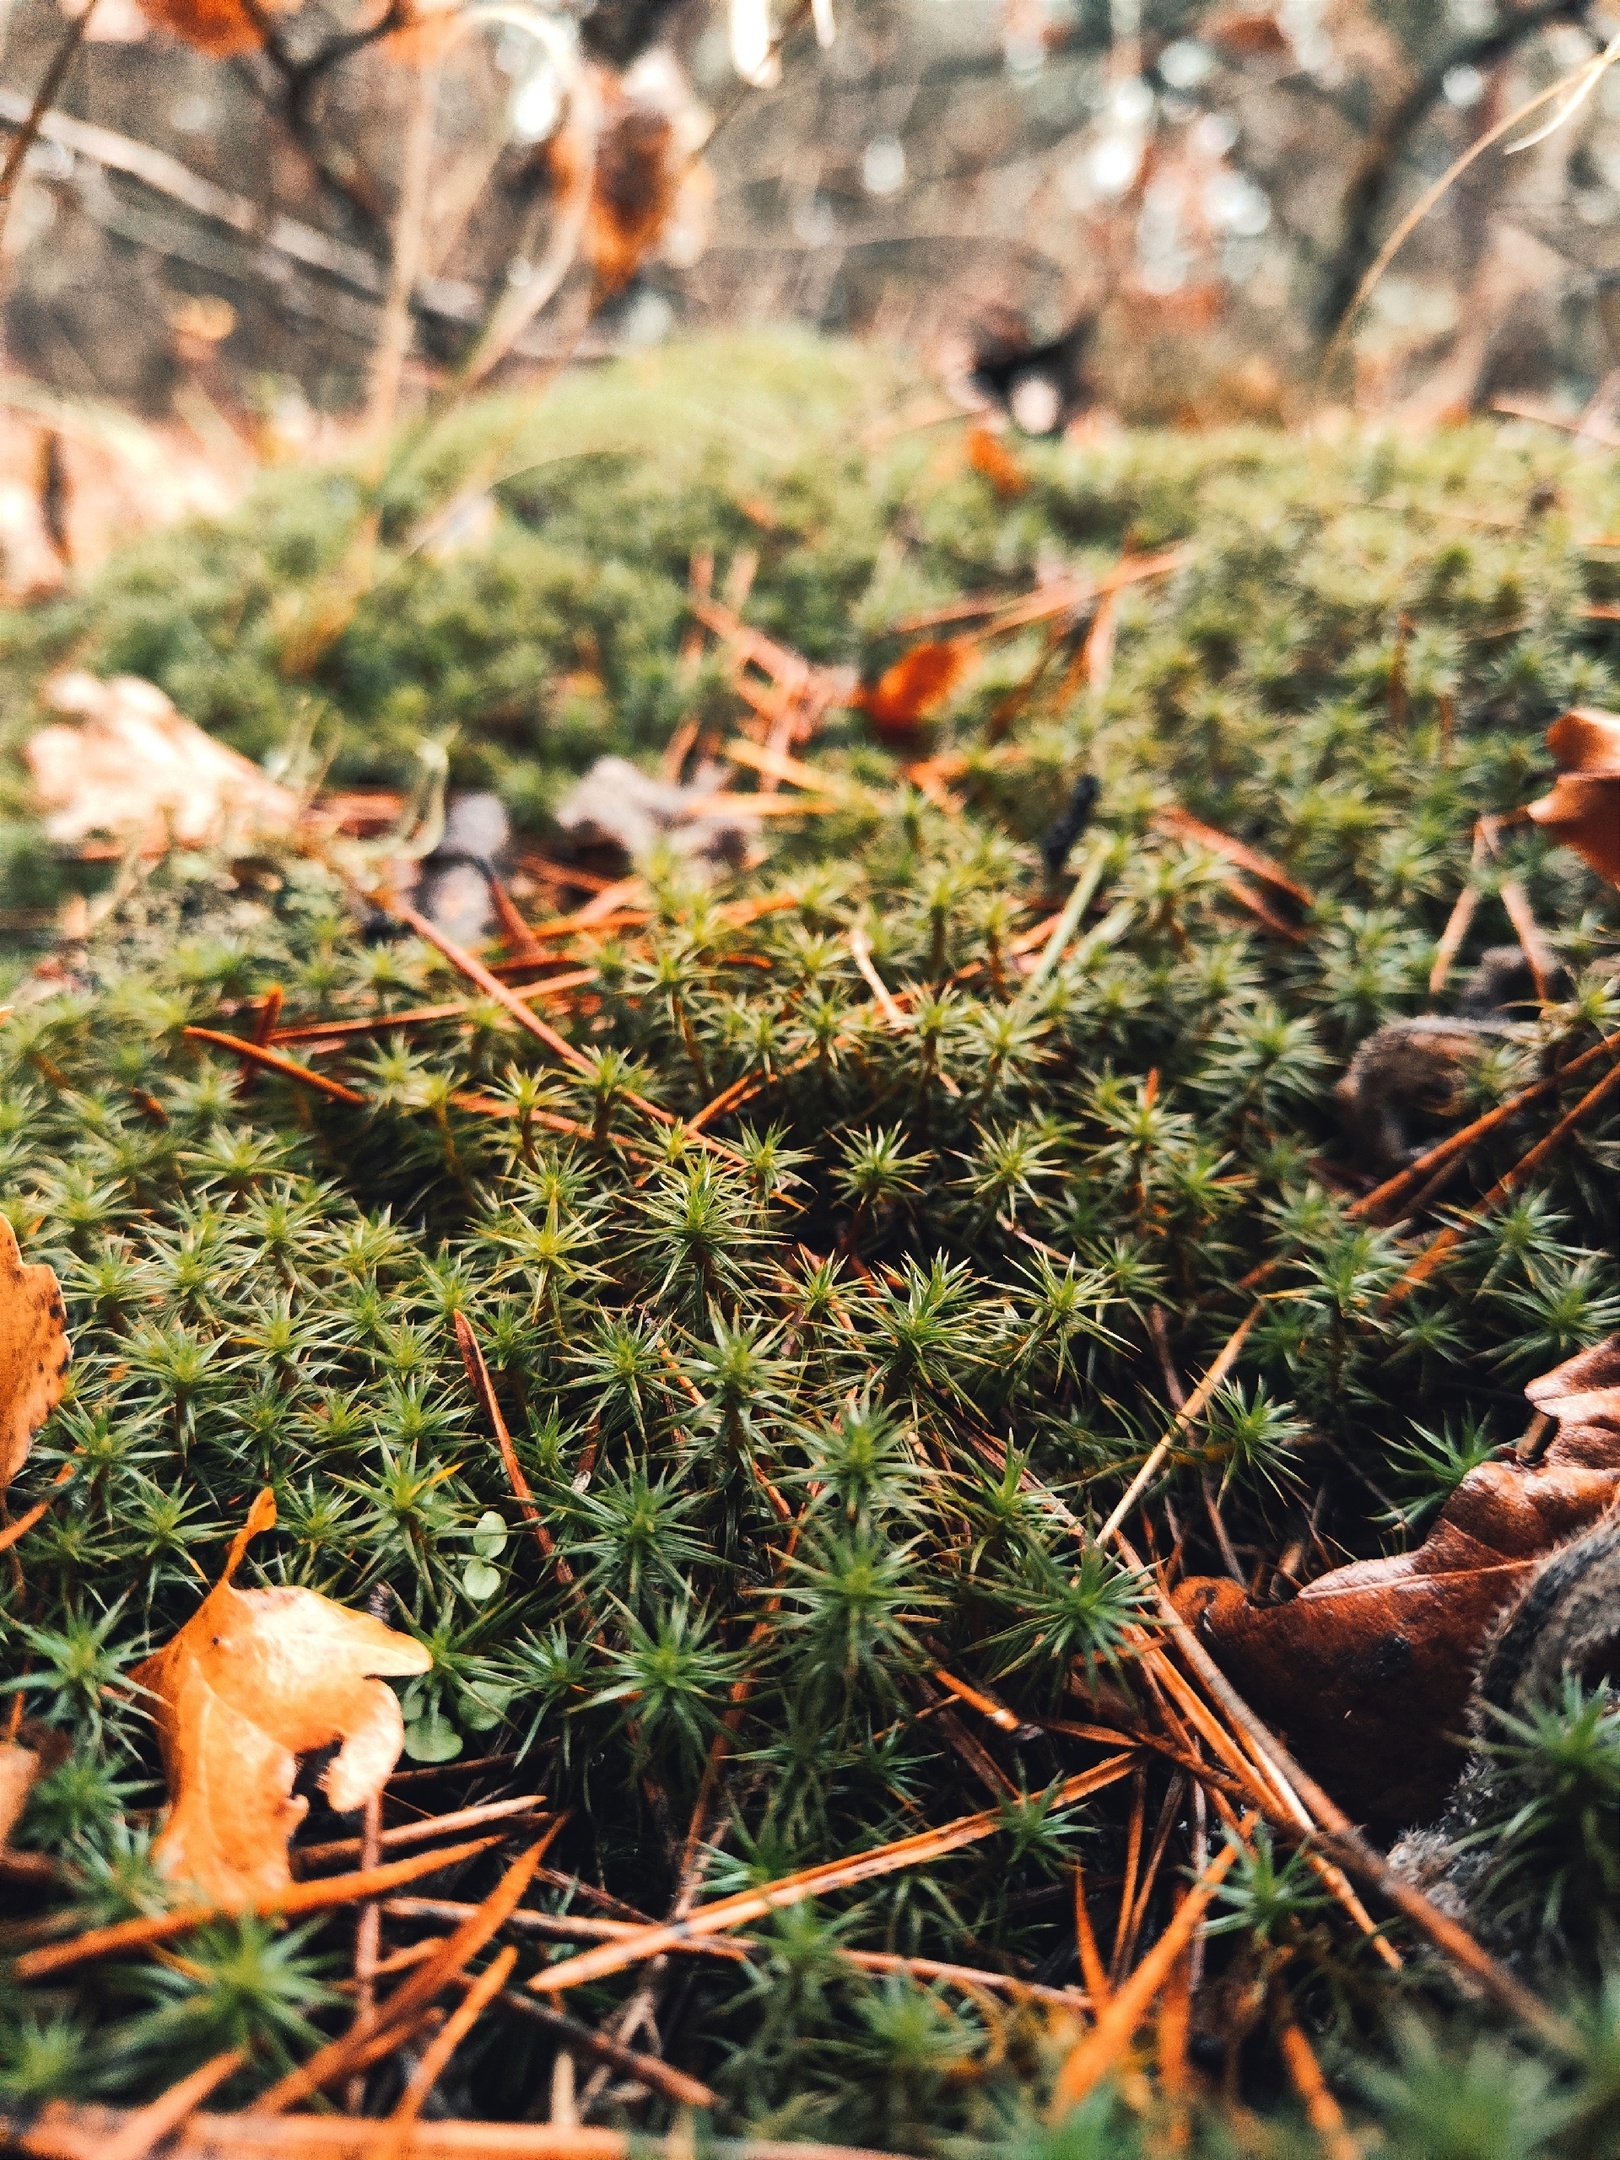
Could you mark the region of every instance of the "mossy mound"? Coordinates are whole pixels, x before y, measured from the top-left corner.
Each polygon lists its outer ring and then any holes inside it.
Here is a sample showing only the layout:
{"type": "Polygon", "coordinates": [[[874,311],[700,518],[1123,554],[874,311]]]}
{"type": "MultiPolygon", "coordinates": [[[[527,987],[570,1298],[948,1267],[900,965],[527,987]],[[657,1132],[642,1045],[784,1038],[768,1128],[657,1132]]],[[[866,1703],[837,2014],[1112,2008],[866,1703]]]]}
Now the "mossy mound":
{"type": "MultiPolygon", "coordinates": [[[[584,1058],[566,1068],[492,1001],[390,1028],[386,1017],[459,997],[449,965],[357,916],[320,863],[168,864],[25,991],[0,1037],[0,1148],[7,1213],[63,1280],[77,1345],[71,1397],[37,1444],[14,1510],[74,1465],[0,1590],[8,1679],[70,1750],[36,1789],[19,1839],[61,1866],[38,1908],[80,1926],[161,1900],[145,1854],[162,1793],[151,1727],[121,1677],[188,1617],[263,1481],[281,1513],[247,1570],[381,1608],[431,1646],[433,1671],[406,1692],[413,1801],[439,1812],[516,1788],[573,1811],[548,1861],[587,1887],[530,1896],[553,1915],[666,1911],[683,1885],[688,1830],[711,1842],[702,1898],[994,1808],[995,1836],[751,1928],[748,1961],[678,1959],[653,1979],[659,2049],[716,2093],[715,2126],[943,2151],[1163,2149],[1179,2102],[1144,2075],[1049,2146],[1039,2124],[1068,2029],[1045,1990],[1077,1980],[1072,1860],[1081,1853],[1106,1948],[1145,1836],[1166,1825],[1139,1941],[1166,1922],[1196,1833],[1172,1763],[1146,1755],[1135,1834],[1131,1778],[1064,1808],[1050,1791],[1101,1751],[1061,1725],[1153,1713],[1124,1642],[1144,1587],[1074,1528],[1107,1512],[1169,1419],[1163,1358],[1201,1373],[1247,1307],[1255,1268],[1274,1293],[1211,1417],[1179,1446],[1151,1502],[1158,1553],[1219,1570],[1215,1517],[1245,1568],[1398,1544],[1481,1451],[1517,1437],[1520,1380],[1617,1326],[1613,1114],[1586,1127],[1415,1296],[1387,1303],[1426,1226],[1370,1230],[1346,1212],[1370,1171],[1337,1124],[1331,1089],[1368,1031],[1425,1007],[1437,939],[1471,867],[1474,821],[1537,790],[1545,724],[1567,701],[1612,702],[1603,583],[1620,490],[1609,469],[1479,430],[1424,446],[1163,437],[1023,450],[1028,486],[1004,501],[948,441],[891,430],[914,392],[864,357],[759,347],[673,353],[563,391],[522,439],[651,454],[556,463],[506,485],[485,541],[367,596],[304,684],[277,671],[278,627],[349,543],[332,476],[286,476],[232,526],[153,541],[66,610],[8,625],[14,734],[40,670],[62,658],[152,674],[190,714],[263,751],[316,700],[343,778],[401,778],[424,720],[461,725],[455,758],[540,822],[561,777],[607,748],[647,752],[686,710],[675,666],[690,551],[760,551],[749,617],[819,660],[884,660],[894,619],[975,591],[1184,542],[1181,566],[1121,594],[1113,680],[1095,693],[1035,633],[997,646],[942,724],[926,787],[845,715],[810,753],[844,784],[838,809],[773,825],[762,863],[716,879],[650,860],[645,909],[558,948],[589,980],[543,1005],[584,1058]],[[363,1097],[336,1102],[186,1036],[192,1023],[246,1032],[273,984],[289,1020],[380,1022],[307,1057],[363,1097]],[[1277,859],[1312,898],[1293,929],[1257,920],[1221,857],[1166,826],[1181,809],[1277,859]],[[479,1335],[554,1553],[531,1536],[455,1350],[456,1313],[479,1335]],[[1083,771],[1102,782],[1097,822],[1053,885],[1036,844],[1083,771]],[[1081,873],[1092,898],[1039,978],[1020,972],[1020,934],[1052,920],[1081,873]],[[1019,1730],[941,1710],[940,1669],[1011,1704],[1019,1730]],[[1007,1975],[1011,1997],[890,1968],[909,1957],[1007,1975]],[[601,687],[573,722],[556,680],[588,663],[601,687]],[[684,1124],[734,1082],[750,1093],[695,1140],[684,1124]],[[908,1025],[872,998],[854,929],[908,1025]]],[[[338,2021],[348,1922],[289,1933],[246,1921],[197,1933],[174,1962],[117,1964],[5,1997],[5,2093],[143,2097],[238,2040],[254,2054],[225,2097],[243,2102],[338,2021]]],[[[1285,1993],[1356,2105],[1359,2058],[1386,2045],[1396,1990],[1302,1870],[1264,1847],[1232,1872],[1194,2015],[1200,2050],[1281,2127],[1226,2109],[1211,2073],[1191,2150],[1292,2149],[1265,2005],[1285,1993]]],[[[1614,2130],[1612,2004],[1581,2063],[1530,2064],[1509,2038],[1450,2054],[1414,2037],[1369,2099],[1401,2152],[1602,2151],[1614,2130]]],[[[1615,894],[1522,830],[1503,846],[1573,985],[1473,1073],[1480,1103],[1614,1023],[1615,894]]],[[[497,2118],[545,2113],[555,2035],[495,2005],[458,2058],[446,2104],[497,2118]]],[[[396,538],[512,440],[520,415],[489,408],[385,510],[396,538]]],[[[1555,1099],[1483,1146],[1449,1203],[1480,1190],[1558,1117],[1555,1099]]],[[[635,1974],[581,1988],[569,2006],[606,2025],[635,1974]]],[[[482,1895],[495,1855],[434,1880],[437,1896],[482,1895]]],[[[1458,968],[1507,932],[1488,890],[1458,968]]],[[[607,2113],[658,2128],[671,2105],[620,2090],[607,2113]]],[[[737,721],[718,671],[698,691],[718,733],[737,721]]]]}

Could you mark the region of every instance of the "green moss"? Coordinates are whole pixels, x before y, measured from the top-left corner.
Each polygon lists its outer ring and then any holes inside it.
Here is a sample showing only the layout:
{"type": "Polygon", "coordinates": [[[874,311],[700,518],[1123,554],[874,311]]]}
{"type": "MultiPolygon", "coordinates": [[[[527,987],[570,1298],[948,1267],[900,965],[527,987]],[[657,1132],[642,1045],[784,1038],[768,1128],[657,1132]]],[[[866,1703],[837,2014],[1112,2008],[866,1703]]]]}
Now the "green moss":
{"type": "MultiPolygon", "coordinates": [[[[156,1896],[141,1854],[161,1793],[151,1728],[117,1676],[188,1617],[261,1480],[281,1507],[251,1572],[382,1605],[433,1648],[405,1706],[424,1804],[449,1808],[509,1777],[573,1810],[554,1860],[647,1912],[669,1906],[708,1751],[739,1675],[750,1682],[714,1818],[706,1896],[986,1807],[983,1747],[1017,1794],[998,1838],[762,1926],[748,1966],[691,1962],[662,2000],[666,2054],[720,2092],[719,2125],[944,2151],[1123,2152],[1166,2133],[1135,2087],[1050,2138],[1038,2128],[1059,2047],[1046,2013],[859,1972],[840,1944],[1074,1979],[1071,1855],[1083,1849],[1102,1925],[1125,1859],[1130,1786],[1057,1810],[1040,1796],[1096,1749],[922,1715],[939,1662],[1045,1723],[1080,1657],[1107,1674],[1141,1587],[1064,1525],[1111,1506],[1167,1420],[1152,1312],[1184,1373],[1203,1371],[1249,1301],[1242,1280],[1265,1261],[1277,1292],[1212,1420],[1174,1456],[1157,1530],[1216,1567],[1205,1479],[1241,1554],[1276,1556],[1310,1513],[1347,1552],[1401,1535],[1369,1485],[1407,1489],[1446,1433],[1512,1439],[1512,1379],[1614,1325],[1613,1117],[1562,1150],[1531,1190],[1547,1219],[1487,1224],[1422,1299],[1383,1311],[1402,1246],[1345,1219],[1359,1165],[1332,1112],[1331,1086],[1367,1031],[1424,1005],[1435,944],[1468,867],[1475,813],[1513,808],[1537,785],[1544,725],[1567,696],[1607,697],[1609,630],[1583,620],[1584,532],[1616,529],[1609,470],[1480,429],[1424,446],[1155,437],[1027,449],[1028,492],[1004,506],[936,434],[882,434],[913,393],[885,364],[835,348],[681,350],[568,385],[546,407],[479,407],[392,480],[382,509],[395,543],[469,476],[525,461],[484,543],[441,563],[419,553],[370,593],[306,683],[278,672],[277,639],[346,545],[357,496],[331,474],[277,476],[238,520],[148,542],[67,607],[5,626],[12,741],[48,665],[141,666],[195,716],[261,753],[315,713],[345,779],[405,777],[419,733],[457,727],[458,773],[493,776],[537,826],[566,775],[606,749],[649,752],[694,696],[731,720],[717,676],[688,692],[675,669],[690,551],[760,550],[750,617],[822,659],[886,660],[894,617],[982,587],[1026,591],[1045,562],[1104,569],[1126,548],[1186,547],[1180,567],[1121,596],[1117,668],[1099,695],[1050,666],[1008,729],[996,707],[1041,655],[1038,633],[1000,650],[939,731],[966,759],[954,806],[921,794],[853,716],[835,716],[813,754],[869,789],[847,811],[773,828],[764,862],[713,887],[657,862],[648,930],[581,943],[598,995],[567,1022],[593,1069],[566,1071],[494,1007],[373,1037],[339,1066],[366,1102],[346,1108],[195,1044],[187,1022],[241,1028],[273,982],[293,1014],[388,1014],[455,994],[426,949],[369,941],[324,870],[174,863],[152,874],[93,938],[75,980],[30,986],[0,1037],[0,1161],[7,1212],[63,1277],[77,1343],[72,1399],[42,1436],[13,1506],[76,1465],[0,1590],[8,1682],[73,1744],[20,1833],[65,1870],[45,1902],[80,1920],[156,1896]],[[1101,777],[1096,895],[1069,949],[1033,988],[1013,970],[1012,932],[1056,910],[1035,843],[1083,769],[1101,777]],[[1298,940],[1265,932],[1234,898],[1218,861],[1153,822],[1173,802],[1273,855],[1315,893],[1298,940]],[[529,1535],[455,1353],[452,1314],[471,1317],[570,1585],[529,1535]],[[750,1074],[759,1090],[702,1149],[633,1106],[640,1093],[681,1119],[750,1074]],[[851,957],[856,922],[915,1025],[885,1026],[851,957]]],[[[347,1939],[337,1923],[312,1936],[198,1935],[184,1972],[121,1967],[16,2010],[3,2090],[142,2097],[245,2031],[257,2050],[242,2096],[333,2018],[319,1987],[347,1939]]],[[[1392,2005],[1381,1971],[1276,1862],[1238,1875],[1209,1958],[1217,2008],[1283,1984],[1338,2066],[1386,2044],[1392,2005]]],[[[1576,860],[1518,832],[1508,859],[1574,969],[1613,956],[1620,912],[1576,860]]],[[[550,2039],[493,2012],[450,2100],[497,2117],[544,2107],[550,2039]]],[[[1600,2034],[1589,2070],[1457,2057],[1527,2128],[1602,2120],[1600,2034]]],[[[1375,2105],[1415,2152],[1452,2058],[1410,2042],[1375,2105]]],[[[1545,1025],[1574,1044],[1613,1020],[1601,985],[1545,1025]]],[[[1164,1919],[1186,1849],[1179,1832],[1146,1924],[1164,1919]]],[[[488,1888],[491,1859],[433,1885],[450,1896],[488,1888]]],[[[1517,1131],[1480,1152],[1486,1180],[1527,1144],[1517,1131]]],[[[593,2019],[625,1997],[624,1979],[580,1998],[593,2019]]],[[[1258,2040],[1250,2099],[1276,2112],[1258,2040]]],[[[1489,897],[1473,938],[1506,935],[1489,897]]]]}

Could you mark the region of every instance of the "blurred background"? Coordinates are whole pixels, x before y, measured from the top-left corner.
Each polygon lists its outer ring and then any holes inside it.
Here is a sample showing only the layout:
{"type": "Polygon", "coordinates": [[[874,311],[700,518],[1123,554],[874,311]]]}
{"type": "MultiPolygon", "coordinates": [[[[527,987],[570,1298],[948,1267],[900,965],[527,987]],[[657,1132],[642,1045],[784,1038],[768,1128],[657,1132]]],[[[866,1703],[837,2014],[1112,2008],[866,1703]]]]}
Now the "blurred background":
{"type": "Polygon", "coordinates": [[[1323,370],[1324,354],[1380,244],[1429,183],[1526,100],[1601,50],[1620,12],[1569,0],[1294,0],[1212,8],[1178,0],[475,0],[312,0],[12,0],[0,34],[0,120],[14,149],[43,82],[61,84],[19,167],[3,230],[5,367],[0,435],[0,543],[8,598],[43,591],[131,526],[228,503],[263,462],[308,457],[467,387],[520,385],[700,328],[791,321],[896,347],[938,387],[942,413],[980,403],[996,424],[1036,434],[1121,423],[1295,423],[1328,405],[1419,426],[1496,408],[1609,441],[1620,405],[1620,74],[1608,74],[1567,126],[1517,155],[1489,148],[1418,227],[1323,370]]]}

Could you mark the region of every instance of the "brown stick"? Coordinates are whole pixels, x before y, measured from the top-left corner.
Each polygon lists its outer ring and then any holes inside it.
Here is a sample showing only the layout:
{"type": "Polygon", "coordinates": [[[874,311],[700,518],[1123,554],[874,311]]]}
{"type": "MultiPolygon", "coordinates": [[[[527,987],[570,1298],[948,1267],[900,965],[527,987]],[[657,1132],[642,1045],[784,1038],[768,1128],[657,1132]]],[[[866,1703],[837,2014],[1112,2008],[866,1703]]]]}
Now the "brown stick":
{"type": "Polygon", "coordinates": [[[186,1038],[226,1049],[238,1057],[299,1082],[332,1099],[354,1106],[364,1107],[367,1098],[348,1086],[295,1061],[270,1047],[209,1028],[187,1026],[181,1031],[186,1038]]]}
{"type": "Polygon", "coordinates": [[[305,1884],[292,1884],[242,1905],[217,1902],[181,1907],[167,1913],[139,1917],[89,1931],[69,1941],[26,1952],[11,1968],[16,1979],[31,1980],[95,1959],[167,1941],[214,1920],[247,1913],[262,1917],[318,1911],[377,1895],[480,1854],[499,1840],[489,1836],[361,1872],[305,1884]]]}
{"type": "MultiPolygon", "coordinates": [[[[998,1807],[890,1843],[869,1852],[803,1870],[790,1877],[698,1907],[685,1918],[656,1925],[616,1944],[608,1944],[546,1969],[527,1982],[530,1991],[546,1994],[583,1984],[660,1955],[686,1941],[729,1929],[781,1909],[916,1865],[924,1865],[993,1834],[1005,1824],[1004,1811],[998,1807]]],[[[1063,1782],[1053,1797],[1052,1806],[1065,1806],[1128,1775],[1137,1759],[1134,1749],[1063,1782]]]]}

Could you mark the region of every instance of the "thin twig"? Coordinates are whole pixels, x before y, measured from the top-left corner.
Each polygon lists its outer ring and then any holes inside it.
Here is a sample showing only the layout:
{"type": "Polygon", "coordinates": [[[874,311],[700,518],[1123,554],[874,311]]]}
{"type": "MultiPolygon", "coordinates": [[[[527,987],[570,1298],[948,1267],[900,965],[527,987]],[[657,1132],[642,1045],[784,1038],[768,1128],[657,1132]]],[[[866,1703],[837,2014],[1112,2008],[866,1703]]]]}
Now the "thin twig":
{"type": "Polygon", "coordinates": [[[99,1],[90,0],[72,21],[56,48],[28,113],[11,144],[0,168],[0,240],[2,240],[19,173],[86,34],[99,1]]]}

